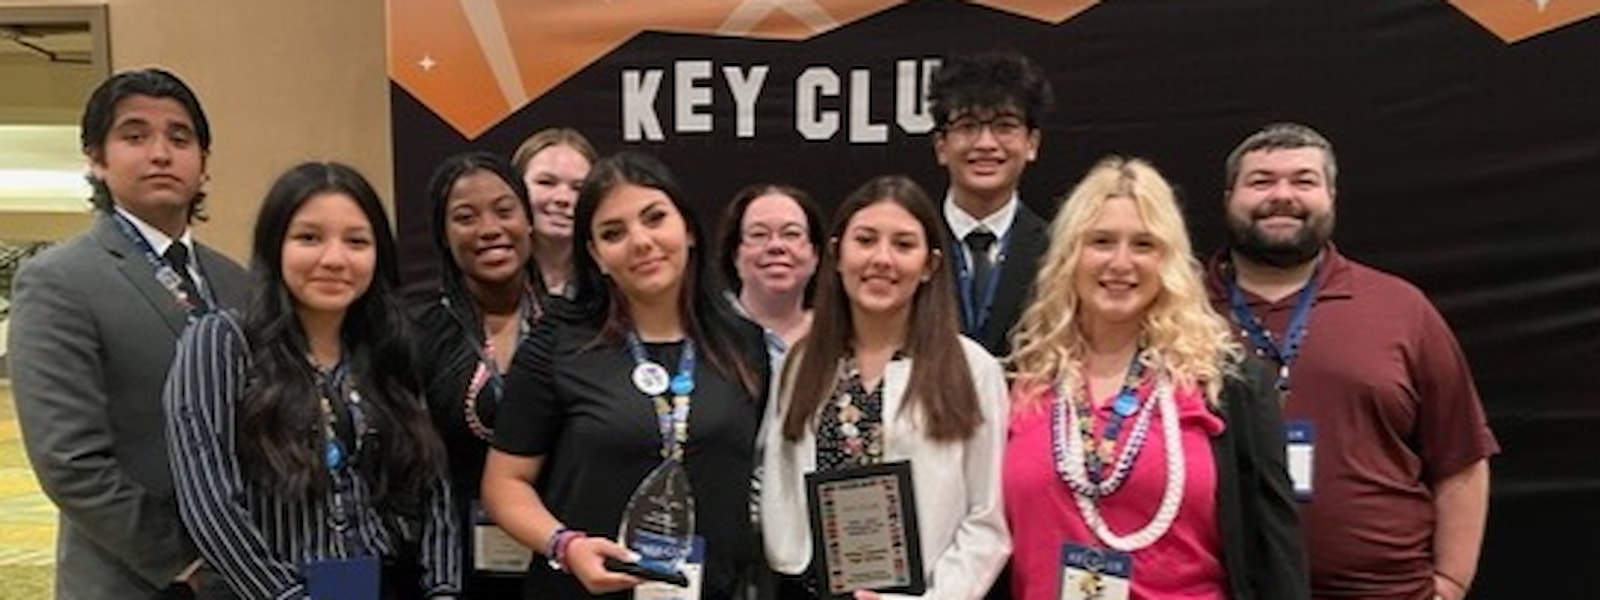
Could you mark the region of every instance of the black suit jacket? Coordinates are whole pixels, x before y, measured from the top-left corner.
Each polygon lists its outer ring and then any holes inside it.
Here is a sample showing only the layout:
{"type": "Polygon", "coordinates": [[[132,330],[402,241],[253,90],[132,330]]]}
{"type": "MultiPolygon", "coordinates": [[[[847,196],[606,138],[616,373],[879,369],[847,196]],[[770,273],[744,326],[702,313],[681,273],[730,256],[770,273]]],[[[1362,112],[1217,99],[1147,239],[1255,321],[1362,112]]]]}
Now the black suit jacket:
{"type": "MultiPolygon", "coordinates": [[[[1010,353],[1010,332],[1017,322],[1031,297],[1031,290],[1037,271],[1040,258],[1048,248],[1049,240],[1046,222],[1024,204],[1019,202],[1015,219],[1011,227],[1009,246],[1006,250],[995,295],[987,318],[978,331],[962,331],[969,337],[978,342],[995,357],[1003,357],[1010,353]]],[[[966,252],[964,243],[957,239],[946,222],[947,266],[953,275],[961,271],[966,252]]],[[[960,282],[952,275],[953,289],[959,308],[961,295],[960,282]]]]}
{"type": "Polygon", "coordinates": [[[1213,438],[1211,443],[1217,476],[1217,514],[1225,567],[1231,595],[1234,600],[1296,600],[1310,598],[1308,567],[1295,499],[1287,470],[1284,424],[1274,375],[1265,364],[1251,356],[1240,367],[1242,378],[1228,378],[1222,392],[1221,415],[1227,425],[1222,434],[1213,438]]]}

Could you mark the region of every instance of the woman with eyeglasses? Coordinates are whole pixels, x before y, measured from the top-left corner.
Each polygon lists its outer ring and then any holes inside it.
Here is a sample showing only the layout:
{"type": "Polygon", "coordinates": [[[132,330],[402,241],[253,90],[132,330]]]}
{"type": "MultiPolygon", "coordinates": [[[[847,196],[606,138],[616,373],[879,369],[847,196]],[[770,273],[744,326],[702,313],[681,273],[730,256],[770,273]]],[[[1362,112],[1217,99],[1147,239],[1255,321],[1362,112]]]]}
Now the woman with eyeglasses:
{"type": "Polygon", "coordinates": [[[795,187],[779,184],[758,184],[740,190],[726,209],[721,224],[720,264],[723,277],[736,310],[767,330],[770,353],[776,366],[789,347],[809,332],[812,319],[810,298],[822,234],[820,211],[807,193],[795,187]]]}

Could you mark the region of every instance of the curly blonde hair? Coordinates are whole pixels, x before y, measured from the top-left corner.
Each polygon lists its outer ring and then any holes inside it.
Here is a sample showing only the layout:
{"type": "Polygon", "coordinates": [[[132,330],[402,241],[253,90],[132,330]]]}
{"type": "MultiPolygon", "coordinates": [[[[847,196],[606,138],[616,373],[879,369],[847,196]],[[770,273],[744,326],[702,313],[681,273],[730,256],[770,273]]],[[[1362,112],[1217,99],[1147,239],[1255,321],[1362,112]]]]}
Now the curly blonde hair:
{"type": "Polygon", "coordinates": [[[1013,352],[1009,360],[1019,386],[1049,386],[1059,380],[1070,390],[1080,386],[1084,357],[1089,349],[1078,316],[1081,299],[1074,285],[1076,272],[1086,233],[1096,223],[1108,201],[1118,198],[1132,199],[1143,222],[1161,248],[1160,291],[1143,317],[1141,339],[1145,350],[1140,360],[1149,368],[1163,370],[1179,387],[1202,386],[1211,405],[1218,403],[1223,377],[1234,373],[1242,351],[1224,319],[1211,308],[1201,278],[1202,267],[1193,254],[1184,219],[1170,184],[1145,160],[1112,156],[1099,161],[1069,195],[1051,225],[1051,245],[1041,262],[1031,300],[1013,332],[1013,352]]]}

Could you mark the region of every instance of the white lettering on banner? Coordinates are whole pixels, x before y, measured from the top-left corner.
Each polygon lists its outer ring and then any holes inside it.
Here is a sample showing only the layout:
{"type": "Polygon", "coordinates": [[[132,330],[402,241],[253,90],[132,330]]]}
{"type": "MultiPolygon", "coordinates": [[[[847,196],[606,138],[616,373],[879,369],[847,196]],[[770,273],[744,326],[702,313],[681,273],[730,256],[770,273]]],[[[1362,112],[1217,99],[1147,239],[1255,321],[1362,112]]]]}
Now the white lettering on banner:
{"type": "Polygon", "coordinates": [[[737,66],[724,66],[723,72],[734,100],[736,108],[735,118],[737,138],[753,138],[755,134],[755,105],[769,69],[767,65],[753,67],[748,76],[744,75],[737,66]]]}
{"type": "Polygon", "coordinates": [[[932,76],[941,62],[937,59],[925,59],[921,60],[898,60],[896,66],[896,120],[903,131],[914,134],[925,133],[932,130],[934,125],[926,93],[930,86],[932,76]]]}
{"type": "Polygon", "coordinates": [[[628,141],[638,141],[646,138],[652,141],[660,141],[664,139],[662,128],[654,108],[655,101],[663,76],[662,70],[623,70],[622,75],[622,118],[624,139],[628,141]]]}
{"type": "MultiPolygon", "coordinates": [[[[847,143],[867,145],[888,143],[893,128],[909,136],[931,132],[934,125],[926,98],[932,75],[940,62],[938,58],[896,59],[893,71],[893,109],[881,100],[875,106],[872,91],[873,68],[859,67],[849,69],[848,91],[841,71],[829,66],[810,66],[801,71],[793,83],[795,132],[808,141],[827,141],[836,139],[843,128],[847,143]],[[893,115],[892,121],[874,120],[873,115],[893,115]],[[843,105],[830,103],[824,107],[828,99],[844,99],[843,105]]],[[[709,59],[672,61],[671,131],[676,134],[714,133],[717,121],[727,119],[729,110],[716,111],[714,63],[709,59]]],[[[622,70],[622,130],[624,142],[665,141],[665,133],[656,105],[667,68],[635,68],[622,70]]],[[[736,138],[747,139],[756,137],[757,110],[773,67],[764,64],[746,66],[724,65],[719,69],[729,94],[721,101],[732,100],[732,117],[736,138]]]]}
{"type": "Polygon", "coordinates": [[[675,122],[674,130],[679,133],[707,133],[713,131],[711,114],[696,112],[697,107],[710,107],[712,103],[712,91],[708,85],[696,85],[697,82],[709,81],[711,74],[712,62],[701,60],[677,61],[674,66],[675,122]]]}
{"type": "Polygon", "coordinates": [[[822,112],[818,110],[817,98],[822,95],[835,96],[839,95],[840,83],[839,76],[827,67],[809,67],[798,77],[796,84],[796,129],[806,140],[819,141],[831,139],[839,128],[839,115],[835,112],[822,112]]]}
{"type": "Polygon", "coordinates": [[[851,85],[849,102],[850,114],[849,141],[854,144],[879,143],[888,142],[887,125],[880,123],[870,123],[870,88],[871,72],[866,69],[856,69],[851,72],[851,85]]]}

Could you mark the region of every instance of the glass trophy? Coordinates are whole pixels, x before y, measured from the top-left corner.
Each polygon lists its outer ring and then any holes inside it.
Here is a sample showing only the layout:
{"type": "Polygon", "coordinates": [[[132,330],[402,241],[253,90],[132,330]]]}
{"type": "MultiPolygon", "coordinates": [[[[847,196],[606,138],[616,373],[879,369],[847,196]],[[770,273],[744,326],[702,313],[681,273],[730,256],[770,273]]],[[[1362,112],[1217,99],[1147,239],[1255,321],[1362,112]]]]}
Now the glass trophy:
{"type": "Polygon", "coordinates": [[[604,564],[608,570],[623,572],[644,579],[688,587],[689,581],[679,568],[693,548],[695,509],[688,473],[680,461],[666,460],[649,473],[630,498],[624,510],[618,535],[619,543],[640,556],[636,563],[607,558],[604,564]]]}

